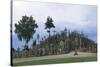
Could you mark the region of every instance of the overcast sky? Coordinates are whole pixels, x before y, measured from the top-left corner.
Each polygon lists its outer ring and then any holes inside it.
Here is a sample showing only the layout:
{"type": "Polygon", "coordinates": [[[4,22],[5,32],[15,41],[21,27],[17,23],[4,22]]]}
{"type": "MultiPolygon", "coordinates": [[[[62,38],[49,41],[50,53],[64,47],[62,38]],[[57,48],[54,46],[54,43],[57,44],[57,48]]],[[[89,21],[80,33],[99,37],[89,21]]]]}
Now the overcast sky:
{"type": "MultiPolygon", "coordinates": [[[[36,22],[38,25],[39,26],[37,30],[36,28],[36,34],[34,36],[35,38],[37,33],[41,33],[40,36],[43,37],[45,35],[49,35],[46,32],[46,30],[44,30],[45,25],[44,24],[46,21],[47,16],[51,16],[54,22],[53,22],[56,27],[55,30],[59,32],[60,31],[62,31],[65,27],[70,29],[72,30],[76,30],[84,32],[87,36],[88,34],[88,37],[95,41],[96,41],[97,31],[96,32],[97,20],[97,7],[93,5],[83,5],[67,4],[54,3],[38,2],[18,1],[14,1],[13,6],[13,31],[15,30],[14,24],[18,22],[22,17],[22,16],[26,15],[29,16],[33,16],[33,17],[36,21],[36,22]]],[[[13,44],[14,44],[13,47],[15,47],[15,48],[19,46],[21,46],[25,43],[24,42],[20,42],[17,37],[15,33],[13,32],[13,41],[14,39],[13,44]]],[[[53,28],[52,30],[54,30],[53,28]]]]}

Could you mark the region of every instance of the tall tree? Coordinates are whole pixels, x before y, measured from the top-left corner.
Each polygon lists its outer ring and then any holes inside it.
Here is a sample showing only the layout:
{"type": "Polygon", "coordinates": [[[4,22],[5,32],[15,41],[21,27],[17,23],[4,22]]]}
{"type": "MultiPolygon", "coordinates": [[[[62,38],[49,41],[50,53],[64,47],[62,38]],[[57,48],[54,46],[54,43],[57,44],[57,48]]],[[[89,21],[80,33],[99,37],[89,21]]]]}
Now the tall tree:
{"type": "MultiPolygon", "coordinates": [[[[45,24],[45,29],[49,29],[47,31],[49,34],[49,40],[50,38],[49,42],[51,41],[50,36],[50,30],[51,28],[55,28],[54,24],[53,23],[53,19],[49,16],[48,15],[47,20],[45,24]]],[[[49,43],[49,48],[50,50],[50,46],[52,48],[50,45],[49,43]]],[[[50,53],[51,55],[51,50],[50,53]]]]}
{"type": "Polygon", "coordinates": [[[49,16],[48,15],[47,20],[45,24],[45,29],[49,29],[47,31],[49,34],[50,37],[50,30],[51,28],[55,28],[55,26],[54,26],[52,18],[49,16]]]}
{"type": "Polygon", "coordinates": [[[34,29],[38,27],[38,26],[35,22],[35,21],[32,16],[28,17],[29,16],[22,16],[22,18],[19,22],[18,20],[18,25],[16,22],[15,27],[15,33],[17,34],[18,38],[18,39],[22,41],[23,40],[25,40],[26,43],[24,44],[27,45],[30,39],[33,38],[33,34],[34,34],[36,30],[34,29]]]}

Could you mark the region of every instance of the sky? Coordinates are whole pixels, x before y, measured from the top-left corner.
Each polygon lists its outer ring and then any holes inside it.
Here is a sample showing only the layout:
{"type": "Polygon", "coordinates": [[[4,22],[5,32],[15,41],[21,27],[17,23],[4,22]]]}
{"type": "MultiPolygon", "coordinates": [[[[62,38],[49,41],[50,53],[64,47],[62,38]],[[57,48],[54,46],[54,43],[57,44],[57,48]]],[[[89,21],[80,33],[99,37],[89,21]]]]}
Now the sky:
{"type": "MultiPolygon", "coordinates": [[[[15,23],[19,23],[18,22],[22,17],[23,16],[27,15],[28,16],[33,16],[33,17],[36,21],[37,25],[38,23],[38,29],[37,27],[36,32],[33,37],[34,39],[29,42],[30,47],[32,45],[30,45],[35,38],[36,40],[36,37],[37,33],[41,33],[40,36],[41,38],[45,36],[44,35],[48,36],[47,32],[46,31],[45,29],[44,31],[45,26],[44,23],[45,23],[48,16],[52,17],[54,25],[55,25],[55,30],[58,32],[63,31],[65,27],[72,30],[77,30],[86,34],[87,35],[89,36],[87,37],[95,41],[96,43],[97,39],[97,6],[93,5],[87,5],[71,4],[55,3],[41,2],[19,1],[14,1],[13,4],[13,47],[15,48],[22,47],[25,43],[25,41],[22,41],[22,42],[18,40],[17,35],[14,33],[15,27],[14,28],[15,23]]],[[[54,30],[53,28],[52,31],[54,30]]]]}

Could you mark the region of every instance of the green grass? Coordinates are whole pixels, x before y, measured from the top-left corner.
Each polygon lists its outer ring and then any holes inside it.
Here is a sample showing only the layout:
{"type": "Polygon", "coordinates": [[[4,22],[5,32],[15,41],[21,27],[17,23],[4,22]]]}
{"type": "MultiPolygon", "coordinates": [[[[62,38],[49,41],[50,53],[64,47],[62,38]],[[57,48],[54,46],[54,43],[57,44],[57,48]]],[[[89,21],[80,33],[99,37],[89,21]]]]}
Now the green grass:
{"type": "Polygon", "coordinates": [[[51,59],[39,60],[29,61],[16,63],[15,62],[14,66],[18,66],[31,65],[36,65],[49,64],[53,64],[62,63],[66,63],[79,62],[84,62],[93,61],[97,61],[97,57],[76,57],[78,58],[73,57],[71,58],[63,58],[55,59],[51,59]]]}

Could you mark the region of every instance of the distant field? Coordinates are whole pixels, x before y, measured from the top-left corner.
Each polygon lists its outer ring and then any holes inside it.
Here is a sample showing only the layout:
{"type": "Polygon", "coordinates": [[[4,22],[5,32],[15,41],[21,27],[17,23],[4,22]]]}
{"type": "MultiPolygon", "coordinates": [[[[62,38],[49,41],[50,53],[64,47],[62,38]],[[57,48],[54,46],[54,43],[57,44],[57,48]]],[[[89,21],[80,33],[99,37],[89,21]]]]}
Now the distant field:
{"type": "Polygon", "coordinates": [[[68,58],[64,58],[50,59],[38,60],[28,61],[22,62],[14,63],[14,66],[18,66],[31,65],[36,65],[49,64],[53,64],[62,63],[66,63],[79,62],[86,62],[93,61],[97,61],[97,57],[93,57],[89,56],[91,57],[74,57],[68,58]]]}

